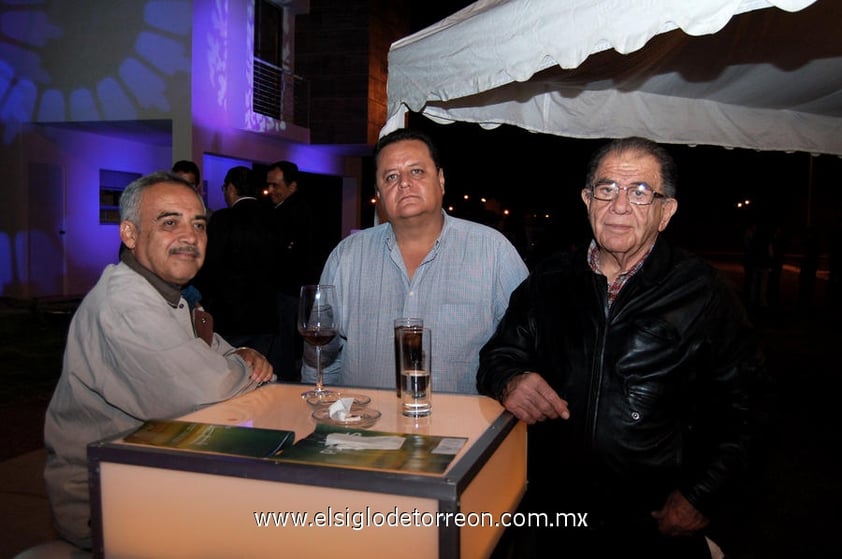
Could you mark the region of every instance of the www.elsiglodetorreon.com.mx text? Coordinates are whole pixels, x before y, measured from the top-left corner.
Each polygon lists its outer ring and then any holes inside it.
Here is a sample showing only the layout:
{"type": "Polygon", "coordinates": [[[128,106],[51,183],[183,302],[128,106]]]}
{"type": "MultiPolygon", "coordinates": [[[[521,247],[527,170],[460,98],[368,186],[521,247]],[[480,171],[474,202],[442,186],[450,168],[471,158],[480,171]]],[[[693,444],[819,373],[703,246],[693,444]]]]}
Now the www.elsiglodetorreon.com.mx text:
{"type": "Polygon", "coordinates": [[[325,511],[316,513],[287,511],[270,511],[254,512],[254,520],[257,527],[310,527],[319,528],[330,527],[349,528],[357,531],[374,527],[473,527],[542,527],[587,528],[587,513],[575,512],[539,513],[514,513],[504,512],[498,516],[488,512],[433,512],[414,509],[410,511],[403,511],[396,507],[387,512],[374,511],[368,506],[364,510],[338,509],[329,506],[325,511]]]}

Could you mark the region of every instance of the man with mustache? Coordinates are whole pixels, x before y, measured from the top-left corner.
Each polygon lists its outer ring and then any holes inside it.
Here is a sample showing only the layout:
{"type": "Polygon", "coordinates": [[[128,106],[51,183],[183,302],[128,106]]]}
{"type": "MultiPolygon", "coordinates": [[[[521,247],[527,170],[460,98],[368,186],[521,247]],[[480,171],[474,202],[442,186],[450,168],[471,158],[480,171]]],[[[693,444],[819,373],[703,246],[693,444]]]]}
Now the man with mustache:
{"type": "MultiPolygon", "coordinates": [[[[442,208],[445,180],[436,147],[426,134],[409,129],[399,129],[381,138],[374,150],[377,196],[388,222],[353,235],[342,241],[329,256],[321,277],[321,283],[335,285],[340,307],[340,333],[322,354],[323,360],[332,351],[340,350],[337,359],[326,369],[325,382],[331,384],[395,388],[393,336],[395,319],[401,317],[421,318],[432,331],[432,390],[446,392],[476,393],[475,377],[479,349],[492,333],[505,311],[511,291],[526,277],[527,268],[514,247],[500,232],[486,226],[449,216],[442,208]]],[[[302,370],[303,381],[314,382],[315,375],[312,367],[306,365],[302,370]]]]}
{"type": "Polygon", "coordinates": [[[93,289],[84,298],[69,327],[62,372],[46,414],[45,441],[48,453],[45,477],[55,525],[61,536],[79,547],[90,548],[88,476],[86,457],[87,444],[138,428],[147,419],[174,417],[203,406],[244,393],[273,378],[272,368],[261,354],[249,348],[235,348],[213,332],[210,316],[191,306],[181,293],[181,288],[193,278],[203,263],[206,240],[206,212],[203,202],[189,184],[175,174],[157,173],[138,179],[126,188],[120,200],[120,237],[125,247],[119,264],[108,266],[93,289]]]}

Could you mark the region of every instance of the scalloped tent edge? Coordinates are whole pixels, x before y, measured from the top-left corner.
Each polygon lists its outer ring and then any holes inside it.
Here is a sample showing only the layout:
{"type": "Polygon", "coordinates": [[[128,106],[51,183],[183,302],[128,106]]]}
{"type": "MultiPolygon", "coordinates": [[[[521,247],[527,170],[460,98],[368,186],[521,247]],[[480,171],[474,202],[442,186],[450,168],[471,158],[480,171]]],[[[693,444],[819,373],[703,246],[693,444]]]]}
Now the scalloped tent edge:
{"type": "Polygon", "coordinates": [[[394,43],[389,51],[387,123],[382,134],[403,126],[407,111],[419,112],[440,123],[467,121],[488,128],[508,123],[532,131],[576,138],[611,138],[639,135],[664,143],[717,145],[761,150],[796,151],[842,155],[842,43],[837,36],[842,24],[842,2],[831,0],[650,0],[641,3],[618,0],[570,0],[563,2],[524,0],[480,0],[434,25],[394,43]]]}

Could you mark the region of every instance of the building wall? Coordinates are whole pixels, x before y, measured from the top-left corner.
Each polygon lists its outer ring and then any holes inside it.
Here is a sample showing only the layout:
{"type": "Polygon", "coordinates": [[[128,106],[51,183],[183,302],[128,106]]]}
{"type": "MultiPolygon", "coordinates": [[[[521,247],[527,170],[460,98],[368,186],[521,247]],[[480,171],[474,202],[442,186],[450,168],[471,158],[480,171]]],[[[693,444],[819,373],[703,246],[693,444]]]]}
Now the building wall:
{"type": "Polygon", "coordinates": [[[0,206],[0,296],[22,296],[25,279],[22,275],[21,266],[27,265],[22,251],[26,249],[26,229],[28,220],[24,211],[26,191],[18,185],[23,185],[24,171],[21,164],[22,160],[23,139],[16,133],[11,139],[3,143],[0,153],[0,169],[3,169],[4,183],[2,188],[3,202],[0,206]]]}
{"type": "Polygon", "coordinates": [[[409,34],[409,28],[407,16],[408,10],[406,0],[369,0],[371,7],[369,37],[370,53],[367,71],[368,79],[367,139],[370,144],[376,143],[381,130],[385,124],[387,116],[387,92],[388,52],[392,43],[409,34]]]}
{"type": "Polygon", "coordinates": [[[311,0],[310,13],[297,18],[295,35],[296,51],[296,72],[311,83],[311,111],[310,122],[313,143],[366,144],[369,44],[369,11],[368,0],[311,0]]]}
{"type": "Polygon", "coordinates": [[[312,142],[328,144],[374,144],[386,118],[386,88],[387,54],[391,43],[408,33],[406,0],[311,0],[309,14],[299,17],[296,24],[296,72],[311,81],[312,110],[311,115],[312,142]]]}
{"type": "Polygon", "coordinates": [[[9,171],[7,203],[0,206],[0,296],[27,297],[79,294],[89,290],[105,265],[115,260],[119,243],[116,226],[99,224],[99,168],[146,173],[170,166],[174,146],[171,137],[162,143],[161,138],[125,132],[125,123],[169,122],[183,143],[190,143],[191,0],[116,2],[109,0],[90,0],[84,4],[55,0],[40,2],[4,3],[0,7],[0,165],[9,171]],[[47,186],[63,191],[63,215],[57,215],[54,223],[42,223],[40,206],[59,195],[58,190],[44,195],[47,186]],[[49,178],[50,185],[38,184],[49,178]]]}
{"type": "Polygon", "coordinates": [[[96,281],[104,266],[117,260],[119,237],[117,224],[100,224],[99,170],[104,169],[145,174],[170,166],[170,148],[45,125],[30,125],[21,131],[16,141],[22,155],[11,164],[15,183],[19,186],[12,197],[13,204],[0,206],[4,224],[0,237],[0,296],[21,298],[45,296],[85,294],[96,281]],[[37,225],[37,214],[42,210],[38,205],[50,203],[45,197],[46,185],[40,185],[32,170],[44,165],[56,169],[63,195],[63,219],[44,227],[37,225]],[[63,278],[53,278],[55,271],[63,272],[63,278]]]}
{"type": "Polygon", "coordinates": [[[84,122],[158,119],[190,114],[191,0],[115,2],[108,0],[89,0],[83,4],[58,0],[49,0],[44,2],[3,3],[0,9],[2,66],[5,79],[0,84],[5,93],[2,119],[6,140],[22,122],[84,122]]]}
{"type": "MultiPolygon", "coordinates": [[[[327,149],[309,145],[309,131],[252,113],[250,96],[254,0],[155,0],[137,1],[89,0],[83,4],[61,0],[48,0],[37,3],[0,3],[0,164],[8,179],[0,212],[0,296],[27,297],[82,294],[92,287],[103,267],[116,259],[117,226],[99,224],[98,173],[101,168],[146,173],[168,167],[176,160],[212,161],[204,172],[211,208],[223,206],[219,190],[227,163],[270,162],[281,159],[295,160],[304,171],[343,177],[344,191],[336,195],[352,199],[359,188],[360,167],[356,157],[345,157],[327,149]],[[43,227],[47,234],[32,229],[38,218],[38,194],[32,192],[32,169],[58,181],[65,193],[64,215],[43,227]],[[33,261],[45,246],[54,257],[45,260],[59,264],[48,271],[33,261]],[[143,124],[154,123],[152,134],[145,133],[143,124]],[[56,231],[64,231],[59,240],[51,239],[56,231]],[[61,270],[62,278],[53,278],[55,269],[61,270]]],[[[358,218],[342,224],[344,234],[358,226],[358,218]]],[[[293,37],[295,18],[289,17],[287,37],[293,37]]],[[[296,0],[294,9],[306,8],[306,2],[296,0]]]]}
{"type": "MultiPolygon", "coordinates": [[[[209,162],[205,177],[208,183],[209,206],[214,209],[224,205],[219,189],[227,169],[225,161],[230,160],[231,166],[252,162],[267,164],[280,160],[292,160],[305,172],[343,177],[345,185],[342,196],[352,198],[358,195],[361,180],[358,156],[347,157],[328,147],[311,145],[311,131],[255,113],[252,109],[253,2],[245,0],[223,4],[210,0],[195,0],[194,23],[193,107],[192,111],[194,158],[198,163],[209,162]]],[[[294,2],[286,12],[284,36],[285,69],[294,73],[292,53],[297,52],[297,45],[293,44],[296,26],[303,15],[294,16],[302,3],[294,2]]],[[[342,236],[360,226],[357,213],[343,215],[342,236]]]]}

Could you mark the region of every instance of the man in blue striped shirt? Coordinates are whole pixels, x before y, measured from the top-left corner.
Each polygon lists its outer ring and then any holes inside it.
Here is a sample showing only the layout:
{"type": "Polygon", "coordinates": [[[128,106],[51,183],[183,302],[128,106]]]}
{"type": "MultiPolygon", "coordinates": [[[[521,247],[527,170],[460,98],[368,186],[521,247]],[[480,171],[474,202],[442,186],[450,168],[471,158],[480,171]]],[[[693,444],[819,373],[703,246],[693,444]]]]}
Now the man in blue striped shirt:
{"type": "MultiPolygon", "coordinates": [[[[435,392],[475,393],[479,351],[495,330],[506,309],[511,292],[526,278],[528,271],[517,251],[502,234],[491,228],[447,215],[442,209],[445,181],[436,148],[426,133],[401,128],[380,139],[375,150],[377,196],[388,222],[349,236],[334,249],[326,263],[319,283],[335,285],[340,309],[339,336],[321,351],[325,385],[342,385],[395,388],[393,320],[400,317],[421,318],[432,333],[432,381],[435,392]]],[[[302,381],[315,382],[315,370],[306,345],[302,381]]]]}

